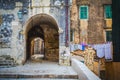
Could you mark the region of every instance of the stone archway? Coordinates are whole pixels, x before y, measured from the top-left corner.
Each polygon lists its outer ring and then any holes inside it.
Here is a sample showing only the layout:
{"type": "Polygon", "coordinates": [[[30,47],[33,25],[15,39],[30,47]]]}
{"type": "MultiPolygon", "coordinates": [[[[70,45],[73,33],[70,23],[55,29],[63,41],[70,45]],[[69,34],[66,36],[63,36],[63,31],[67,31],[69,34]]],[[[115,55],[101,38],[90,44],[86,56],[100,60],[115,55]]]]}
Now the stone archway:
{"type": "Polygon", "coordinates": [[[25,57],[26,55],[25,60],[26,60],[30,59],[32,54],[31,53],[31,41],[36,38],[40,38],[44,40],[44,57],[45,55],[44,59],[52,61],[58,61],[59,59],[59,29],[57,24],[53,17],[49,15],[45,14],[38,14],[34,16],[33,16],[29,19],[27,25],[26,23],[25,36],[25,40],[26,48],[25,57]]]}

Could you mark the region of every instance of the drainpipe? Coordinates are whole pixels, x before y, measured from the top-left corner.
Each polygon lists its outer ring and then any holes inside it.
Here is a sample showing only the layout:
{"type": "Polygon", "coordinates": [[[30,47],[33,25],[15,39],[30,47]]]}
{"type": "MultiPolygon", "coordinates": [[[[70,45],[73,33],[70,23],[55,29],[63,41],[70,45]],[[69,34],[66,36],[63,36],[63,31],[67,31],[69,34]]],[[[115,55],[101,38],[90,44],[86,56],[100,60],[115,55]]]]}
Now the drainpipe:
{"type": "Polygon", "coordinates": [[[65,42],[65,46],[68,47],[69,38],[68,35],[69,37],[68,32],[68,8],[69,8],[68,4],[68,0],[65,0],[65,24],[66,22],[65,28],[66,26],[65,31],[65,35],[66,39],[65,42]]]}
{"type": "Polygon", "coordinates": [[[30,0],[30,9],[32,9],[32,0],[30,0]]]}

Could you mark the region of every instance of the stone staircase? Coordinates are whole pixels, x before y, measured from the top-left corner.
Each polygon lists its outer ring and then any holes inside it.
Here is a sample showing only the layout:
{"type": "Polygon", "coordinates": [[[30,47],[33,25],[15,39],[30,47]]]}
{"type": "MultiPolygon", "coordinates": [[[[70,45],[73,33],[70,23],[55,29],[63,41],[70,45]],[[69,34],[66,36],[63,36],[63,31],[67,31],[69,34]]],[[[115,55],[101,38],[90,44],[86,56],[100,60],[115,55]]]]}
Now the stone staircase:
{"type": "Polygon", "coordinates": [[[12,58],[8,55],[3,55],[1,56],[0,57],[0,68],[12,67],[16,65],[16,64],[13,58],[12,58]]]}
{"type": "Polygon", "coordinates": [[[73,67],[67,66],[62,66],[60,65],[56,62],[45,61],[39,62],[35,62],[27,61],[29,62],[25,62],[27,63],[23,65],[19,65],[15,67],[4,68],[0,68],[0,80],[78,80],[78,76],[76,72],[71,68],[73,67]]]}

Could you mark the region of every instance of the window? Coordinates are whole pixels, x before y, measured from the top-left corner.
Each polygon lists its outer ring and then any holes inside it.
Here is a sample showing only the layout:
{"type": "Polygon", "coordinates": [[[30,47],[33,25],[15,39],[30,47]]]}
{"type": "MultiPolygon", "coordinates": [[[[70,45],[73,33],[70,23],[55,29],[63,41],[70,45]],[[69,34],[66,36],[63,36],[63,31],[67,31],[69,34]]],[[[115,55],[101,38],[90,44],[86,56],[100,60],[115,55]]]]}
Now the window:
{"type": "Polygon", "coordinates": [[[111,5],[105,5],[104,9],[105,8],[104,10],[105,14],[105,18],[107,19],[111,19],[112,18],[112,14],[111,5]]]}
{"type": "Polygon", "coordinates": [[[79,10],[80,18],[81,19],[88,19],[88,6],[80,6],[79,10]]]}
{"type": "Polygon", "coordinates": [[[70,30],[70,41],[74,41],[74,30],[70,30]]]}
{"type": "Polygon", "coordinates": [[[106,31],[106,41],[112,41],[112,31],[106,31]]]}

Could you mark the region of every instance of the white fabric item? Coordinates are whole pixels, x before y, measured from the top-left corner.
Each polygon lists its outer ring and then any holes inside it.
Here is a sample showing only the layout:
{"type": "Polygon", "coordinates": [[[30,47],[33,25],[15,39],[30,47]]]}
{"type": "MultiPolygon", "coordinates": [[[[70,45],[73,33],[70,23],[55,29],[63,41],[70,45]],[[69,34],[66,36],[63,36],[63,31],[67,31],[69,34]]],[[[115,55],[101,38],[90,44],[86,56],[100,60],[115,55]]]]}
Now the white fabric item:
{"type": "Polygon", "coordinates": [[[105,59],[112,59],[112,52],[111,47],[111,43],[107,43],[106,45],[105,43],[105,59]]]}
{"type": "Polygon", "coordinates": [[[104,49],[104,45],[102,44],[98,44],[98,48],[99,52],[98,50],[98,56],[99,58],[103,58],[105,56],[104,49]]]}
{"type": "Polygon", "coordinates": [[[79,44],[78,47],[78,49],[82,50],[82,45],[79,44]]]}
{"type": "Polygon", "coordinates": [[[77,50],[79,49],[82,50],[82,45],[80,44],[70,44],[70,52],[74,52],[72,51],[77,50]]]}
{"type": "Polygon", "coordinates": [[[96,50],[96,53],[99,58],[103,58],[105,54],[104,51],[104,45],[100,44],[97,44],[92,47],[96,50]]]}
{"type": "Polygon", "coordinates": [[[74,46],[75,51],[76,50],[78,49],[78,45],[76,43],[74,46]]]}
{"type": "Polygon", "coordinates": [[[97,44],[93,45],[93,47],[96,51],[97,56],[100,58],[105,57],[105,59],[112,59],[112,52],[111,47],[111,43],[106,43],[104,44],[97,44]]]}
{"type": "Polygon", "coordinates": [[[73,52],[74,50],[74,44],[70,44],[70,52],[73,52]]]}
{"type": "Polygon", "coordinates": [[[64,56],[70,56],[70,51],[68,47],[67,49],[66,47],[64,56]]]}

